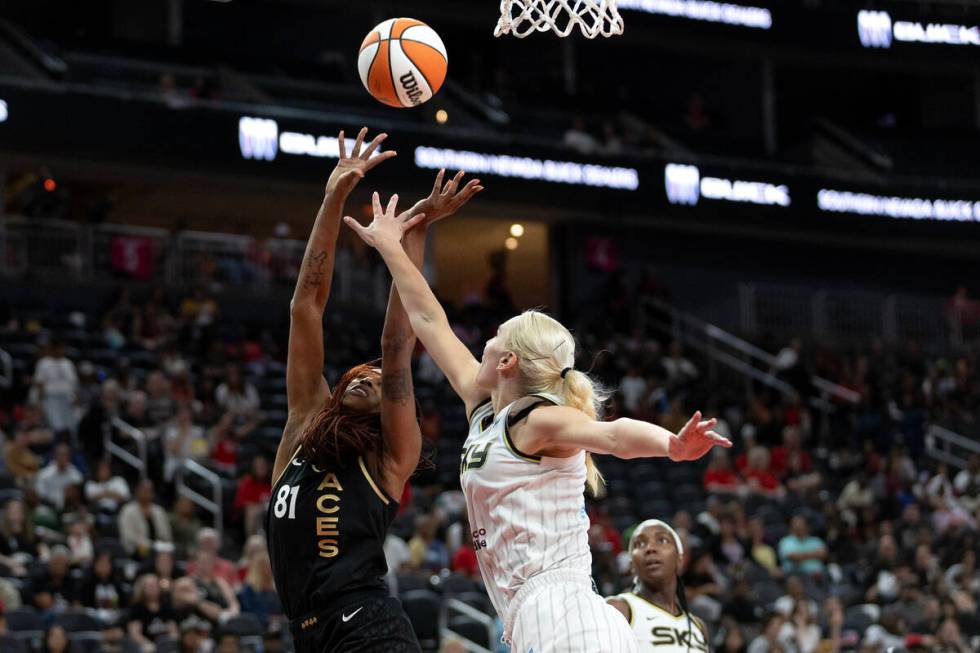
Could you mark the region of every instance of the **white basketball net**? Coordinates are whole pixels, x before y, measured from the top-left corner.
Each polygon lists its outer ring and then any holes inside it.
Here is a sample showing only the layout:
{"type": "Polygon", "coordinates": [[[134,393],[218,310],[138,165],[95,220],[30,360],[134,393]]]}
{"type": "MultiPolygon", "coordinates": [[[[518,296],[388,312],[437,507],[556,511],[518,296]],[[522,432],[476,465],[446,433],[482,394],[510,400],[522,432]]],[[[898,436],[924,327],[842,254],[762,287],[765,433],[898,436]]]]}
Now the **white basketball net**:
{"type": "Polygon", "coordinates": [[[624,23],[617,9],[616,0],[501,0],[501,16],[495,30],[495,37],[510,34],[521,39],[537,31],[541,32],[554,31],[559,37],[567,37],[577,26],[581,31],[589,39],[599,36],[607,37],[623,34],[624,23]]]}

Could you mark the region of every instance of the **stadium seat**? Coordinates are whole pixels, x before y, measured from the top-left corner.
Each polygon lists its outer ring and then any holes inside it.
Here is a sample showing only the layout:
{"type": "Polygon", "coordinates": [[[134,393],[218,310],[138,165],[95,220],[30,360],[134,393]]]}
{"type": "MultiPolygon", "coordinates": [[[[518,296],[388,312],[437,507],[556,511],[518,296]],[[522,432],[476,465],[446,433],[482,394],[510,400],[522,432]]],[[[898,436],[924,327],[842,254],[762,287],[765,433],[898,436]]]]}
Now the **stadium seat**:
{"type": "Polygon", "coordinates": [[[94,617],[84,610],[68,610],[56,616],[55,623],[61,625],[70,636],[76,633],[101,633],[104,625],[100,620],[94,617]]]}
{"type": "Polygon", "coordinates": [[[445,595],[453,595],[476,591],[478,587],[477,583],[470,578],[464,575],[456,573],[452,573],[442,580],[440,584],[442,591],[445,595]]]}
{"type": "Polygon", "coordinates": [[[412,624],[413,628],[423,650],[432,651],[437,650],[439,643],[439,619],[441,603],[438,595],[428,590],[412,590],[402,593],[401,600],[403,607],[412,624]]]}
{"type": "Polygon", "coordinates": [[[26,641],[21,640],[12,635],[7,635],[5,636],[0,636],[0,650],[4,653],[30,653],[30,648],[26,641]]]}
{"type": "Polygon", "coordinates": [[[482,647],[486,648],[490,648],[490,635],[486,626],[473,618],[464,615],[460,615],[450,619],[447,626],[449,630],[469,640],[482,647]]]}
{"type": "Polygon", "coordinates": [[[23,607],[9,611],[5,614],[8,630],[12,638],[22,643],[31,650],[39,650],[44,632],[44,627],[40,617],[31,607],[23,607]]]}
{"type": "Polygon", "coordinates": [[[226,632],[232,633],[240,637],[257,636],[261,636],[265,631],[261,621],[256,615],[249,613],[243,613],[228,619],[222,626],[222,630],[226,632]]]}
{"type": "Polygon", "coordinates": [[[485,593],[475,591],[459,593],[451,597],[487,615],[493,616],[495,613],[489,598],[485,593]]]}
{"type": "Polygon", "coordinates": [[[157,637],[154,643],[156,648],[156,653],[179,653],[179,643],[176,638],[170,635],[162,635],[157,637]]]}
{"type": "Polygon", "coordinates": [[[769,580],[753,585],[752,590],[754,597],[760,605],[767,607],[781,597],[784,593],[783,587],[778,583],[772,580],[769,580]]]}
{"type": "Polygon", "coordinates": [[[844,628],[848,630],[853,630],[863,635],[867,628],[877,622],[880,616],[881,611],[880,606],[873,604],[862,604],[848,607],[845,611],[844,618],[844,628]]]}
{"type": "Polygon", "coordinates": [[[427,578],[419,574],[413,573],[396,574],[397,586],[400,593],[403,593],[415,590],[424,590],[429,588],[429,584],[427,578]]]}

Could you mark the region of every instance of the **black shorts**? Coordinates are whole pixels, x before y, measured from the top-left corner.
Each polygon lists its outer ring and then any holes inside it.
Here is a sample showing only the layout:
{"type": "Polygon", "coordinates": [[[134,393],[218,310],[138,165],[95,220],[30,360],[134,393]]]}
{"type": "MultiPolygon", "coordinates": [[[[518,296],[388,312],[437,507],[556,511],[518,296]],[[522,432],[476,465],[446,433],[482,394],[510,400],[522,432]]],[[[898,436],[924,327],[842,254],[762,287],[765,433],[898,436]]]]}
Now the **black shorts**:
{"type": "Polygon", "coordinates": [[[399,601],[390,597],[380,596],[367,598],[337,609],[320,613],[291,623],[291,629],[296,653],[420,653],[421,649],[412,626],[399,601]]]}

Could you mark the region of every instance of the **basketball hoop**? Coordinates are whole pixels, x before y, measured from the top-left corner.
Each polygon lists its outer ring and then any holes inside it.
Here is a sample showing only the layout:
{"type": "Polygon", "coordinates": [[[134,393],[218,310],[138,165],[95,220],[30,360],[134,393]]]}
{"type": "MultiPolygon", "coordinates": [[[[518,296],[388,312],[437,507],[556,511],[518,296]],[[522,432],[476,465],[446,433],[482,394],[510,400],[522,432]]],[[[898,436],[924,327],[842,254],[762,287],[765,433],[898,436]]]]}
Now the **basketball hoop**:
{"type": "Polygon", "coordinates": [[[497,37],[508,34],[523,38],[535,32],[554,31],[559,37],[567,37],[577,26],[585,37],[592,39],[598,36],[608,37],[623,34],[624,23],[617,9],[616,0],[501,0],[501,15],[494,33],[497,37]]]}

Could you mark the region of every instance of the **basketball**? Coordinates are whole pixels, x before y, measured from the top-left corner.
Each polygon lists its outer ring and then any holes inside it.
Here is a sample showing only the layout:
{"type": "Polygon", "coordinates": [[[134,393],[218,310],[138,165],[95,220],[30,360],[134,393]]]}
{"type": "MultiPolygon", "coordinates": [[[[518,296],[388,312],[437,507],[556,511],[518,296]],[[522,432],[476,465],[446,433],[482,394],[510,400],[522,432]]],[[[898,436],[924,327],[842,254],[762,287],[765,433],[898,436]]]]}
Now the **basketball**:
{"type": "Polygon", "coordinates": [[[410,18],[393,18],[380,23],[368,34],[361,45],[358,60],[359,73],[363,84],[372,96],[386,105],[398,108],[406,108],[418,106],[429,100],[439,91],[447,75],[448,58],[442,39],[432,28],[420,21],[410,18]]]}

